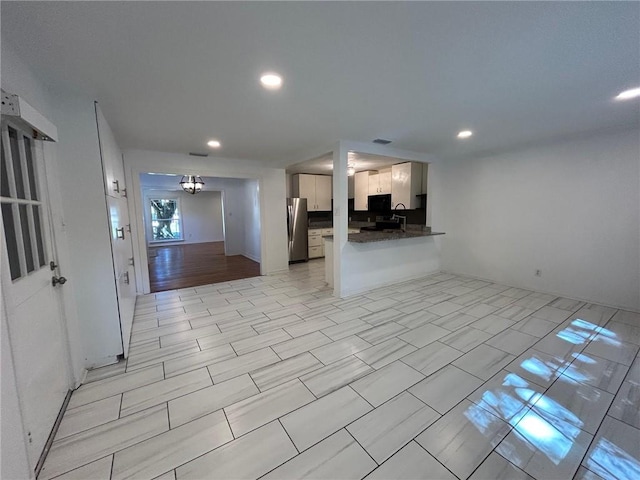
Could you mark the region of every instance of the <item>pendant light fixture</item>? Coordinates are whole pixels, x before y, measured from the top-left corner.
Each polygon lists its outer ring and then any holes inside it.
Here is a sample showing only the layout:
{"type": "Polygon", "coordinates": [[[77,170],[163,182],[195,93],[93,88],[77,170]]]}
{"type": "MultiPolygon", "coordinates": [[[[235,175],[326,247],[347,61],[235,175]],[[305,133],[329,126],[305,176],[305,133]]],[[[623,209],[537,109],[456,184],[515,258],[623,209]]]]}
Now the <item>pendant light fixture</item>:
{"type": "Polygon", "coordinates": [[[204,183],[200,176],[188,175],[184,175],[181,180],[180,184],[183,190],[188,193],[194,195],[202,190],[204,183]]]}

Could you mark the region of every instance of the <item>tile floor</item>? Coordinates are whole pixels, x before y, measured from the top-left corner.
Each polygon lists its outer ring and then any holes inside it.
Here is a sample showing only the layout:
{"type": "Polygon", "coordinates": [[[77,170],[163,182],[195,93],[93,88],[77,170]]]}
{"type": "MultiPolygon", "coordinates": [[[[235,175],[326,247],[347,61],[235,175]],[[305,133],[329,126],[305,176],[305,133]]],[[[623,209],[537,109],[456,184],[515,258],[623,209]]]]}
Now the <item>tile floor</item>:
{"type": "Polygon", "coordinates": [[[448,274],[438,274],[344,299],[334,298],[324,283],[323,261],[293,266],[288,273],[148,295],[137,299],[129,361],[90,372],[87,383],[75,391],[39,478],[82,479],[326,478],[411,479],[557,479],[640,478],[640,314],[633,313],[448,274]]]}

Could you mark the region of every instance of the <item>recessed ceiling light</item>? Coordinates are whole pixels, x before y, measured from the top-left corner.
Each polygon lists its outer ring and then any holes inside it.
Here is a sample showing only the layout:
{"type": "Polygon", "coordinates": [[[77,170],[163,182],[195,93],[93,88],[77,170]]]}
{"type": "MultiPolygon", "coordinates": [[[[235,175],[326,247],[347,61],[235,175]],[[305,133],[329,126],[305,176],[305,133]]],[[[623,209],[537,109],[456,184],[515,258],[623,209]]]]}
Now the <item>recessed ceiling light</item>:
{"type": "Polygon", "coordinates": [[[221,142],[217,140],[211,140],[207,142],[207,145],[212,148],[220,148],[221,146],[221,142]]]}
{"type": "Polygon", "coordinates": [[[627,90],[624,91],[618,94],[615,98],[617,100],[627,100],[636,98],[640,97],[640,86],[639,88],[635,88],[627,90]]]}
{"type": "Polygon", "coordinates": [[[473,134],[473,132],[469,130],[462,130],[464,131],[460,131],[457,135],[457,138],[464,139],[471,137],[473,134]]]}
{"type": "Polygon", "coordinates": [[[267,89],[272,90],[276,90],[281,88],[282,84],[282,77],[275,73],[269,72],[263,74],[260,79],[263,86],[267,89]]]}

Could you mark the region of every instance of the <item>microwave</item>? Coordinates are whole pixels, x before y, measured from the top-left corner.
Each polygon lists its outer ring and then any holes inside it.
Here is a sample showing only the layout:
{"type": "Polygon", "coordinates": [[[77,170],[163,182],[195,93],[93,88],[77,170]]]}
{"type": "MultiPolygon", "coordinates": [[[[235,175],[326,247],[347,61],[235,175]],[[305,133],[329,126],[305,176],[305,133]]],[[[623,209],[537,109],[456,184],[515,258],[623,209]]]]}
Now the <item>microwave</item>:
{"type": "Polygon", "coordinates": [[[391,194],[382,194],[378,195],[368,195],[368,211],[377,212],[389,212],[392,210],[391,201],[391,194]]]}

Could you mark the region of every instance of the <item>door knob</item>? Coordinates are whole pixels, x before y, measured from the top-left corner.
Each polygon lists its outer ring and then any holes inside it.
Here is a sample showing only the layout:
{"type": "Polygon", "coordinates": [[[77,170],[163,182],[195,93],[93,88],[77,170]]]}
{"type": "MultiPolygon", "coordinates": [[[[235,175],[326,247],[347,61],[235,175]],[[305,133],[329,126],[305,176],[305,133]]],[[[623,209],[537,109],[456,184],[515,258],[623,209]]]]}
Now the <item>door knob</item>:
{"type": "Polygon", "coordinates": [[[67,282],[67,279],[66,278],[62,276],[60,277],[52,276],[52,278],[51,282],[54,287],[58,284],[63,285],[67,282]]]}

